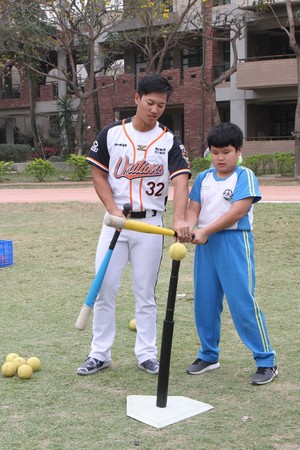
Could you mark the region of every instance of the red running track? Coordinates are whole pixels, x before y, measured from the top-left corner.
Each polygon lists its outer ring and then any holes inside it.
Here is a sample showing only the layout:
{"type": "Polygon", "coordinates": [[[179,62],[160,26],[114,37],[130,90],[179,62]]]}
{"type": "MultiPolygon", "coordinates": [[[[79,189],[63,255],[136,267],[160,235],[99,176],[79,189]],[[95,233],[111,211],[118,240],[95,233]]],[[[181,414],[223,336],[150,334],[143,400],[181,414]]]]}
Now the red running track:
{"type": "MultiPolygon", "coordinates": [[[[14,188],[10,189],[0,188],[0,203],[13,203],[60,202],[68,202],[72,201],[77,202],[98,202],[99,200],[92,185],[91,187],[60,188],[26,189],[16,189],[14,188]]],[[[263,202],[300,203],[300,185],[294,186],[260,186],[263,202]]],[[[173,191],[170,187],[169,198],[171,201],[173,197],[173,191]]]]}

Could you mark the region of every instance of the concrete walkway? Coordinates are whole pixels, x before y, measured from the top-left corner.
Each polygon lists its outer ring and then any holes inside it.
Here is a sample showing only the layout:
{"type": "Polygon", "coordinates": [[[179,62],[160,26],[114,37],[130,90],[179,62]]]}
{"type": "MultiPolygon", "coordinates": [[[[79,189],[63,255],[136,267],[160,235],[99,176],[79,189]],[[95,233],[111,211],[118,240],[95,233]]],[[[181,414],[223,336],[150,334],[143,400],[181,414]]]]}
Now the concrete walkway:
{"type": "MultiPolygon", "coordinates": [[[[54,203],[69,202],[98,202],[99,200],[92,185],[91,186],[67,188],[69,187],[46,188],[40,189],[41,188],[32,189],[28,188],[20,189],[13,188],[9,189],[0,188],[0,203],[25,203],[48,202],[54,203]]],[[[260,186],[263,202],[286,203],[300,203],[300,185],[294,186],[260,186]]],[[[170,187],[169,198],[171,201],[173,197],[173,191],[170,187]]]]}

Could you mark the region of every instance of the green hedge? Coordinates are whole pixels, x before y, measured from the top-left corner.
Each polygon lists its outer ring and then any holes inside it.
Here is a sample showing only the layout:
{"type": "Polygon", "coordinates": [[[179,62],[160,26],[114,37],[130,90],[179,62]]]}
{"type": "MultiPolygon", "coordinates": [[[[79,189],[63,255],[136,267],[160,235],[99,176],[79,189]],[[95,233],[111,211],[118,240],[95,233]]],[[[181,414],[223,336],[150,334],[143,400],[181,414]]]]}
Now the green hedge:
{"type": "Polygon", "coordinates": [[[0,144],[0,160],[6,162],[13,161],[14,163],[25,162],[29,159],[32,159],[32,149],[28,145],[20,144],[0,144]]]}
{"type": "Polygon", "coordinates": [[[75,181],[84,181],[90,173],[90,169],[91,169],[90,165],[87,163],[86,158],[84,155],[78,156],[74,154],[71,154],[68,160],[68,164],[74,169],[74,173],[72,174],[71,175],[71,179],[75,181]]]}
{"type": "Polygon", "coordinates": [[[11,161],[6,162],[2,161],[0,161],[0,182],[2,182],[5,180],[6,174],[7,176],[10,172],[11,174],[13,162],[11,161]]]}
{"type": "MultiPolygon", "coordinates": [[[[247,157],[243,162],[242,165],[251,169],[256,175],[275,174],[279,174],[283,176],[294,176],[295,156],[293,152],[289,153],[283,153],[277,152],[272,154],[260,154],[247,157]]],[[[191,161],[191,168],[194,174],[205,170],[210,167],[210,162],[204,158],[199,157],[191,161]]]]}
{"type": "Polygon", "coordinates": [[[251,169],[256,175],[275,174],[279,174],[285,176],[291,175],[292,177],[294,174],[295,158],[295,154],[291,152],[289,153],[281,153],[277,152],[272,154],[260,154],[247,157],[244,162],[243,165],[251,169]]]}
{"type": "Polygon", "coordinates": [[[198,158],[196,158],[191,161],[191,171],[197,173],[206,170],[210,167],[211,162],[204,158],[200,157],[198,158]]]}
{"type": "Polygon", "coordinates": [[[29,174],[39,182],[44,181],[48,177],[52,176],[56,174],[56,169],[54,165],[54,164],[47,160],[45,160],[41,158],[37,158],[32,161],[25,167],[24,172],[29,174]]]}

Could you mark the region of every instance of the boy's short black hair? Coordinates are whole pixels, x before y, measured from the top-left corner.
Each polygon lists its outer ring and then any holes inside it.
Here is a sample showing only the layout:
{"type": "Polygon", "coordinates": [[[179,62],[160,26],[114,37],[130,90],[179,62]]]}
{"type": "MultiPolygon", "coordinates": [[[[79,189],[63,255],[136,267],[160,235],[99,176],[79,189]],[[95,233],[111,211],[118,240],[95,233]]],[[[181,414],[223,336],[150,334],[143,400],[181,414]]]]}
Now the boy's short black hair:
{"type": "Polygon", "coordinates": [[[212,145],[217,148],[222,148],[231,145],[237,150],[242,147],[243,141],[243,134],[240,128],[235,124],[229,122],[225,122],[216,125],[210,130],[207,136],[207,142],[210,149],[212,145]]]}
{"type": "Polygon", "coordinates": [[[173,90],[172,86],[167,79],[158,74],[152,73],[154,74],[149,74],[140,79],[138,85],[137,92],[140,97],[154,92],[163,93],[167,94],[167,101],[173,90]]]}

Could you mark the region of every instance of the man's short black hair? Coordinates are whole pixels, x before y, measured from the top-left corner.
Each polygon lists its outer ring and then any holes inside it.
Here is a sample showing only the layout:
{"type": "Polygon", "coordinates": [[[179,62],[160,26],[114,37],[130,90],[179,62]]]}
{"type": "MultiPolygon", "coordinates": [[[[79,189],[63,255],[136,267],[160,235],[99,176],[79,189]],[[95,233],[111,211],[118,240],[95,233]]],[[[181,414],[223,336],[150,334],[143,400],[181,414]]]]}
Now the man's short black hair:
{"type": "Polygon", "coordinates": [[[161,93],[165,93],[167,96],[167,101],[173,90],[172,86],[167,79],[158,74],[152,73],[154,74],[149,74],[140,79],[138,85],[137,92],[140,97],[154,92],[161,93]]]}
{"type": "Polygon", "coordinates": [[[216,125],[210,130],[207,136],[207,142],[210,149],[212,145],[217,148],[222,148],[231,145],[237,150],[242,147],[243,141],[243,134],[240,128],[235,124],[229,122],[225,122],[216,125]]]}

